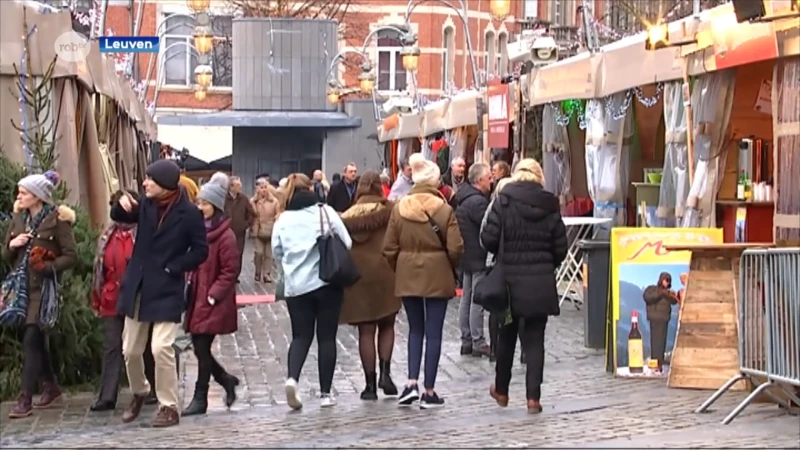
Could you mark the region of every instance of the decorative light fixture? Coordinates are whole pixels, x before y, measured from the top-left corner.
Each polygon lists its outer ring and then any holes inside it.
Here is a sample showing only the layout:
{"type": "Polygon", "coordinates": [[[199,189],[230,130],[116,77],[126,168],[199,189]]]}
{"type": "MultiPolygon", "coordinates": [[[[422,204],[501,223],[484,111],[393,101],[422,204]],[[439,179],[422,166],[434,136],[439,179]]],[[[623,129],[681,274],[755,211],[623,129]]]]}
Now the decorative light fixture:
{"type": "Polygon", "coordinates": [[[359,85],[362,92],[367,93],[371,93],[374,88],[375,84],[375,80],[376,78],[374,74],[370,72],[363,72],[358,76],[359,81],[359,85]]]}
{"type": "Polygon", "coordinates": [[[416,71],[418,67],[419,57],[421,53],[420,48],[415,45],[403,47],[403,48],[400,52],[402,59],[402,64],[404,69],[408,71],[416,71]]]}
{"type": "Polygon", "coordinates": [[[328,91],[327,95],[327,99],[329,103],[333,104],[337,104],[339,101],[340,96],[338,92],[338,91],[332,89],[328,91]]]}
{"type": "Polygon", "coordinates": [[[654,50],[664,48],[669,46],[669,38],[667,24],[665,23],[659,23],[647,27],[646,50],[654,50]]]}
{"type": "Polygon", "coordinates": [[[200,25],[195,27],[193,35],[194,41],[194,46],[198,53],[202,55],[207,54],[212,51],[213,45],[213,37],[209,31],[208,27],[200,25]]]}
{"type": "Polygon", "coordinates": [[[511,5],[511,0],[490,0],[490,4],[489,6],[490,12],[493,18],[501,21],[506,19],[510,15],[511,5]]]}
{"type": "Polygon", "coordinates": [[[187,5],[193,12],[197,13],[205,11],[210,7],[211,0],[187,0],[187,5]]]}
{"type": "Polygon", "coordinates": [[[211,84],[213,76],[212,68],[208,65],[198,65],[194,71],[195,77],[197,84],[204,88],[208,88],[211,84]]]}
{"type": "Polygon", "coordinates": [[[201,101],[205,100],[207,96],[207,90],[201,86],[200,85],[196,85],[195,87],[194,96],[196,100],[201,101]]]}

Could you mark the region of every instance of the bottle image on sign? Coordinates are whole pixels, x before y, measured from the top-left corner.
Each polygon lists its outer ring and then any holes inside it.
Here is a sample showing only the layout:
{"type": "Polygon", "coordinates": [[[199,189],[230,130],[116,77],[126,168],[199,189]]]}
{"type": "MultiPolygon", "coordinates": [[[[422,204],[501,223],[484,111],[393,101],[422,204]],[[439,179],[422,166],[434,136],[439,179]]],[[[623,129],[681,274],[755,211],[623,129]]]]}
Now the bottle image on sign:
{"type": "Polygon", "coordinates": [[[642,335],[639,328],[638,315],[638,311],[633,311],[631,321],[631,329],[628,336],[628,362],[629,372],[632,374],[639,374],[644,372],[644,356],[642,335]]]}

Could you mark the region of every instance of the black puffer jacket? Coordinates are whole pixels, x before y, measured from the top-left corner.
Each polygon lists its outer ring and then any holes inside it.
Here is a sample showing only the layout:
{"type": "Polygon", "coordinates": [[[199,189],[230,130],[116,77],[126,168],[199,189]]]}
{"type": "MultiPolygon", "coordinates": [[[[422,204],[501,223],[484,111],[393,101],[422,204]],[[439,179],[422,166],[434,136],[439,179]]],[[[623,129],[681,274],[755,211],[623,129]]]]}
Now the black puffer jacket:
{"type": "Polygon", "coordinates": [[[469,274],[485,270],[487,253],[480,245],[480,228],[486,210],[489,204],[487,196],[471,185],[463,185],[456,194],[455,199],[457,206],[455,214],[464,243],[464,253],[461,260],[461,269],[469,274]]]}
{"type": "Polygon", "coordinates": [[[662,272],[659,277],[658,283],[647,287],[643,293],[643,299],[646,305],[647,319],[650,321],[669,321],[671,316],[672,305],[677,304],[677,299],[674,293],[670,289],[663,286],[664,281],[667,281],[671,287],[671,275],[666,272],[662,272]]]}
{"type": "Polygon", "coordinates": [[[485,249],[494,254],[500,250],[501,226],[503,235],[503,250],[502,261],[511,297],[511,308],[513,316],[527,318],[560,314],[559,301],[555,278],[555,270],[565,259],[568,249],[566,230],[560,212],[559,200],[552,193],[545,191],[540,184],[532,182],[513,182],[506,185],[491,205],[480,234],[481,242],[485,249]]]}

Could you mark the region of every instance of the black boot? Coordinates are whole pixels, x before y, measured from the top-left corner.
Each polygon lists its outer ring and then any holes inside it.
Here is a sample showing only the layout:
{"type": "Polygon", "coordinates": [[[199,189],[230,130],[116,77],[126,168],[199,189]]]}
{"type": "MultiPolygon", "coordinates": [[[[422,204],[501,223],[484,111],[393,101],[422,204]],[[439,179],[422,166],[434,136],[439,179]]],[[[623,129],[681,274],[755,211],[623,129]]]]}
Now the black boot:
{"type": "Polygon", "coordinates": [[[361,400],[369,401],[373,401],[378,399],[377,392],[376,377],[376,373],[365,373],[366,383],[365,389],[361,392],[360,396],[361,400]]]}
{"type": "Polygon", "coordinates": [[[240,380],[236,377],[227,373],[218,383],[222,386],[226,393],[225,400],[226,407],[229,408],[234,404],[237,399],[236,388],[240,383],[240,380]]]}
{"type": "Polygon", "coordinates": [[[207,397],[208,393],[208,385],[204,386],[196,386],[193,398],[187,408],[182,412],[182,416],[202,415],[206,414],[208,405],[207,397]]]}
{"type": "Polygon", "coordinates": [[[526,365],[526,355],[524,351],[521,351],[520,361],[521,365],[526,365]]]}
{"type": "Polygon", "coordinates": [[[380,378],[378,383],[378,387],[383,390],[384,395],[389,396],[398,396],[398,390],[391,377],[391,370],[390,372],[391,361],[386,361],[382,360],[379,362],[380,368],[380,378]]]}

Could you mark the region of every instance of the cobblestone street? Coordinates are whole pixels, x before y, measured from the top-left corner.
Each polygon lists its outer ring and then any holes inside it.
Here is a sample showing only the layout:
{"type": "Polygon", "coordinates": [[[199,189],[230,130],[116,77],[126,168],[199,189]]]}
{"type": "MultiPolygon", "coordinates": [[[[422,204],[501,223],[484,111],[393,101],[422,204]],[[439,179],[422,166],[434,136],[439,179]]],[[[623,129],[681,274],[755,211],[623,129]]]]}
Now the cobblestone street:
{"type": "MultiPolygon", "coordinates": [[[[493,380],[493,370],[487,359],[459,356],[460,341],[457,320],[457,301],[452,301],[448,314],[437,391],[446,398],[446,407],[440,410],[398,409],[390,399],[367,403],[358,400],[363,380],[357,348],[357,334],[353,327],[343,326],[339,329],[338,361],[334,384],[339,402],[337,407],[321,411],[316,396],[317,374],[315,345],[307,361],[300,387],[306,404],[301,412],[290,412],[282,396],[290,331],[289,318],[284,303],[251,305],[240,309],[238,333],[218,340],[215,351],[221,363],[242,380],[240,399],[231,411],[225,411],[220,387],[212,386],[210,412],[204,417],[184,419],[178,428],[154,429],[149,426],[154,407],[147,407],[136,424],[121,425],[121,414],[130,397],[122,396],[114,413],[90,413],[87,409],[93,398],[91,393],[70,395],[59,408],[36,412],[32,418],[12,421],[6,417],[11,404],[2,404],[0,447],[57,447],[65,448],[90,447],[216,447],[336,447],[448,447],[453,448],[500,447],[587,447],[797,448],[800,444],[800,418],[783,414],[776,406],[754,404],[728,427],[718,423],[745,395],[733,392],[722,397],[708,414],[697,415],[692,412],[711,392],[667,389],[663,380],[616,380],[603,371],[603,353],[582,347],[582,314],[566,303],[561,315],[548,323],[545,381],[543,388],[544,413],[535,417],[526,414],[524,398],[524,370],[516,366],[509,408],[498,408],[488,396],[488,386],[493,380]]],[[[405,382],[407,328],[403,314],[399,315],[393,367],[396,383],[405,382]]],[[[185,354],[181,363],[184,405],[191,399],[196,368],[193,356],[185,354]]],[[[252,289],[252,274],[242,273],[243,294],[252,289]]]]}

